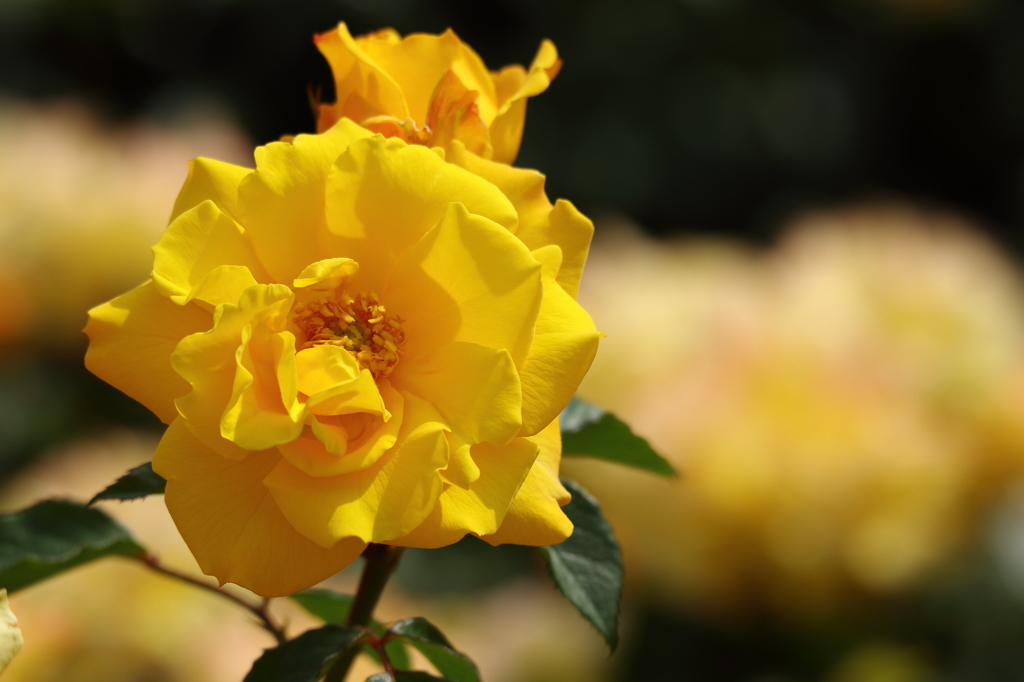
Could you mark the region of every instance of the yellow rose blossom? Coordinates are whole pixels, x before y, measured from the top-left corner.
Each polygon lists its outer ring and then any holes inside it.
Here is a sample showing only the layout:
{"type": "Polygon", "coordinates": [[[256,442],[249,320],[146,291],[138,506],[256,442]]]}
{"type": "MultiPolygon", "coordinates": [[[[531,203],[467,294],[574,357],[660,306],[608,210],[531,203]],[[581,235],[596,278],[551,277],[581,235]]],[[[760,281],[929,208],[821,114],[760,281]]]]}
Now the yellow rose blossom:
{"type": "Polygon", "coordinates": [[[557,479],[560,445],[557,417],[591,364],[600,334],[574,298],[593,226],[566,201],[551,205],[543,194],[543,176],[470,157],[456,142],[450,154],[375,135],[345,119],[322,135],[304,135],[256,149],[256,170],[205,159],[194,160],[166,232],[154,249],[153,277],[139,288],[93,310],[86,330],[92,342],[85,362],[92,371],[146,405],[170,425],[154,457],[154,469],[168,480],[165,502],[204,572],[267,596],[286,595],[319,582],[352,562],[369,542],[416,547],[442,547],[472,533],[490,542],[541,545],[561,542],[572,530],[560,508],[569,498],[557,479]],[[478,161],[495,182],[460,167],[478,161]]]}
{"type": "Polygon", "coordinates": [[[353,39],[344,21],[336,29],[315,36],[316,45],[332,67],[336,93],[335,104],[320,104],[318,130],[329,130],[340,118],[349,118],[367,129],[412,143],[443,147],[457,139],[473,154],[511,164],[518,153],[523,130],[527,99],[545,91],[562,66],[555,47],[549,40],[543,41],[528,71],[519,65],[509,65],[498,71],[488,71],[480,57],[450,29],[439,35],[413,33],[404,38],[389,28],[353,39]]]}

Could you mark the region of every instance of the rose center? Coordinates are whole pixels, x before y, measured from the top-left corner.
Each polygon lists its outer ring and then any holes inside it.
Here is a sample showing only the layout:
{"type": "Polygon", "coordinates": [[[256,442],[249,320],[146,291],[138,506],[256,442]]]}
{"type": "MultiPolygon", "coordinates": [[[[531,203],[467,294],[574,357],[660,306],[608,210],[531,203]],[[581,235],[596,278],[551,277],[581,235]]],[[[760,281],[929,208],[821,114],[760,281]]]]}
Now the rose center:
{"type": "Polygon", "coordinates": [[[400,318],[387,312],[375,293],[362,293],[354,298],[345,292],[333,297],[300,305],[295,308],[294,322],[303,333],[304,341],[300,339],[299,350],[322,344],[338,345],[350,352],[360,364],[371,372],[375,378],[389,376],[400,358],[404,337],[400,318]]]}

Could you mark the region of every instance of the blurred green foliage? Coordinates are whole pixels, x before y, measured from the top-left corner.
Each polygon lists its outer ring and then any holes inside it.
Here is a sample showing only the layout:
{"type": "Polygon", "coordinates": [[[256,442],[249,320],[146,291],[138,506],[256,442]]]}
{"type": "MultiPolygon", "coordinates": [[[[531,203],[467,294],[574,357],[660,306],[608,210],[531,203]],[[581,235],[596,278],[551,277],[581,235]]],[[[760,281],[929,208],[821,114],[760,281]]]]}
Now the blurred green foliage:
{"type": "Polygon", "coordinates": [[[51,448],[73,438],[99,433],[119,425],[156,431],[164,428],[158,419],[143,406],[89,373],[82,363],[85,345],[83,336],[79,353],[70,357],[38,356],[23,350],[6,353],[0,347],[0,479],[51,448]]]}

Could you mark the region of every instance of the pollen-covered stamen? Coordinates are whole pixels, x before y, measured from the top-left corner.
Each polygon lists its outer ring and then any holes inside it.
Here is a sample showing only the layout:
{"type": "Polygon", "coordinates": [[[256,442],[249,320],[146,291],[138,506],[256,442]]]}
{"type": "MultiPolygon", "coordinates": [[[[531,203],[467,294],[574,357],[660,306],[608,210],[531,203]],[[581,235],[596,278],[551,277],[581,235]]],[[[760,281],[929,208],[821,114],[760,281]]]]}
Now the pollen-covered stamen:
{"type": "Polygon", "coordinates": [[[322,344],[338,345],[349,351],[361,365],[370,371],[375,378],[389,376],[400,358],[404,337],[400,318],[387,312],[375,293],[363,293],[354,298],[345,292],[334,297],[299,305],[295,309],[294,321],[303,333],[304,339],[300,338],[298,350],[322,344]]]}

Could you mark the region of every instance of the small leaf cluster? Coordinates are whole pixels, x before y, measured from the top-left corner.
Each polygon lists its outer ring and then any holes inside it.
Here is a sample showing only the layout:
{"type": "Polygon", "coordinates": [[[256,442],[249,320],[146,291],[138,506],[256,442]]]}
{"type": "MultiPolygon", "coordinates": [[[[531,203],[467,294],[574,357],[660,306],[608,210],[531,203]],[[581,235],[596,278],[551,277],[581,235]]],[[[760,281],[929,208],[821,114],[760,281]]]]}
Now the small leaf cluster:
{"type": "MultiPolygon", "coordinates": [[[[297,602],[308,612],[327,623],[344,624],[348,618],[354,600],[353,596],[337,593],[328,589],[311,588],[292,595],[291,599],[297,602]]],[[[394,640],[390,640],[384,643],[386,654],[397,668],[408,669],[409,665],[407,652],[402,644],[394,640]]],[[[379,637],[384,637],[386,628],[373,619],[368,627],[379,637]]],[[[383,662],[376,648],[367,644],[363,646],[363,651],[378,662],[383,662]]]]}
{"type": "Polygon", "coordinates": [[[265,652],[255,663],[244,682],[316,682],[329,674],[332,668],[355,650],[366,652],[385,667],[385,671],[369,678],[375,682],[414,682],[430,680],[444,680],[450,682],[481,682],[479,672],[471,660],[455,649],[442,632],[427,620],[419,617],[409,618],[394,623],[387,627],[375,621],[365,628],[346,623],[354,598],[323,589],[311,589],[296,594],[291,597],[313,615],[327,622],[324,626],[314,629],[265,652]],[[438,677],[422,671],[412,671],[406,646],[419,650],[443,677],[438,677]]]}

